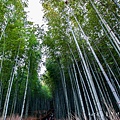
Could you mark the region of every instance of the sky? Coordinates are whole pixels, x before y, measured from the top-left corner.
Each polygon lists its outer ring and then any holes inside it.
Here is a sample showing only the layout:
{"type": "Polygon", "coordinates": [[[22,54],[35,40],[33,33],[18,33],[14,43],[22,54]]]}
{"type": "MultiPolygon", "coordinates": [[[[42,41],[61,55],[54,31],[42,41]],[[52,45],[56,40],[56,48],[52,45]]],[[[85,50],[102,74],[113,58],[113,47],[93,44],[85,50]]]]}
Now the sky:
{"type": "Polygon", "coordinates": [[[27,15],[28,15],[28,20],[29,20],[35,23],[35,24],[39,24],[41,26],[43,24],[42,17],[43,17],[42,6],[40,2],[39,1],[41,0],[27,0],[29,1],[28,4],[28,8],[26,8],[26,11],[29,11],[27,15]]]}
{"type": "MultiPolygon", "coordinates": [[[[42,8],[43,10],[41,3],[39,1],[41,0],[27,0],[29,1],[28,4],[28,8],[24,9],[29,12],[27,13],[28,17],[27,19],[33,22],[35,23],[33,24],[39,24],[40,27],[43,23],[44,24],[42,17],[43,19],[43,13],[42,8]]],[[[42,56],[42,60],[40,61],[43,61],[43,62],[39,64],[41,69],[40,68],[39,75],[43,74],[46,69],[43,63],[44,62],[45,62],[46,58],[45,56],[42,56]]]]}

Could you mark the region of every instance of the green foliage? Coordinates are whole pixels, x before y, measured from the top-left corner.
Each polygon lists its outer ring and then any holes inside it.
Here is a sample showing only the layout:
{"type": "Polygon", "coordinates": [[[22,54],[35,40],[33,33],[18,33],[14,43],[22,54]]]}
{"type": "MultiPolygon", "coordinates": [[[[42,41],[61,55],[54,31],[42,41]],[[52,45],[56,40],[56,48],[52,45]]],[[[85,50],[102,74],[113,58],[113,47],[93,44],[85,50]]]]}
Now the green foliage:
{"type": "MultiPolygon", "coordinates": [[[[44,15],[44,20],[47,22],[48,30],[46,31],[38,26],[39,25],[34,25],[32,21],[27,21],[26,17],[26,13],[23,8],[27,7],[27,2],[22,3],[22,0],[9,0],[5,1],[1,0],[0,3],[0,81],[1,85],[0,88],[2,91],[1,98],[3,98],[0,102],[2,103],[2,107],[4,106],[4,102],[9,82],[12,78],[14,76],[13,84],[11,93],[10,108],[17,88],[17,96],[18,104],[21,106],[23,99],[26,81],[29,72],[28,81],[28,97],[34,100],[42,98],[44,99],[52,99],[54,93],[60,89],[62,85],[59,65],[60,63],[65,71],[65,76],[67,79],[66,83],[70,83],[68,75],[68,66],[72,65],[71,58],[75,58],[78,63],[81,62],[75,42],[72,34],[71,29],[73,30],[78,43],[84,57],[86,53],[91,63],[95,62],[96,63],[93,55],[89,48],[83,35],[79,28],[78,23],[80,24],[83,30],[89,39],[89,41],[91,44],[105,71],[108,72],[108,69],[105,60],[110,67],[113,72],[118,79],[120,78],[119,74],[116,68],[118,68],[120,64],[118,55],[114,49],[113,45],[110,41],[110,31],[106,34],[105,30],[106,30],[105,26],[102,24],[98,14],[92,6],[90,1],[69,0],[68,4],[65,4],[64,1],[48,0],[43,1],[44,15]],[[47,58],[46,65],[47,71],[39,80],[38,73],[38,68],[41,57],[41,46],[47,48],[47,58]],[[40,39],[43,42],[40,45],[40,39]],[[28,64],[30,60],[30,67],[28,64]],[[28,67],[30,68],[28,73],[28,67]],[[77,18],[78,24],[76,21],[77,18]]],[[[113,1],[107,0],[95,1],[94,3],[96,7],[103,19],[107,21],[106,24],[109,25],[114,34],[119,38],[119,31],[120,33],[119,24],[119,11],[113,1]]],[[[99,67],[96,68],[100,74],[100,71],[99,67]]],[[[31,100],[29,104],[33,104],[31,100]]]]}
{"type": "MultiPolygon", "coordinates": [[[[117,7],[114,3],[114,2],[109,0],[105,1],[103,0],[99,1],[89,0],[87,1],[83,0],[81,1],[77,0],[71,1],[73,0],[69,0],[68,4],[65,4],[64,2],[52,0],[48,0],[43,2],[44,14],[44,18],[47,23],[48,27],[48,29],[45,33],[42,41],[42,45],[46,47],[47,47],[47,51],[48,53],[46,65],[47,71],[44,76],[43,79],[44,77],[45,82],[49,84],[49,86],[56,86],[55,89],[56,94],[60,94],[56,92],[58,91],[57,86],[59,89],[62,86],[60,76],[60,72],[58,63],[61,63],[65,73],[65,77],[67,78],[66,83],[69,83],[68,71],[67,70],[68,66],[72,65],[71,57],[73,60],[73,56],[74,54],[74,58],[80,65],[79,67],[82,74],[84,74],[84,68],[85,70],[83,63],[81,66],[81,59],[79,54],[78,47],[77,48],[74,40],[76,39],[78,43],[78,45],[82,53],[88,68],[89,69],[90,65],[89,67],[88,61],[90,61],[91,67],[92,68],[93,66],[94,69],[93,63],[96,64],[96,59],[93,53],[88,44],[88,40],[96,55],[100,62],[100,63],[107,74],[110,78],[111,79],[113,79],[113,76],[109,73],[112,73],[108,69],[108,64],[110,66],[111,70],[118,79],[116,80],[118,81],[120,76],[119,75],[119,71],[117,66],[120,66],[119,57],[116,51],[113,46],[114,42],[113,38],[110,35],[112,31],[119,40],[119,26],[118,28],[119,20],[119,11],[117,7]],[[109,26],[111,28],[108,32],[105,27],[105,24],[109,26]],[[96,11],[94,7],[92,6],[91,1],[92,1],[98,11],[98,14],[96,11]],[[87,55],[88,59],[87,61],[86,57],[87,55]],[[80,28],[81,26],[82,30],[80,28]],[[84,31],[85,35],[83,33],[84,31]],[[73,29],[73,34],[72,32],[73,29]],[[75,36],[72,35],[74,34],[75,36]]],[[[97,72],[101,74],[101,70],[97,65],[95,70],[94,71],[95,76],[91,76],[94,78],[97,73],[97,72]]],[[[79,74],[77,70],[77,75],[79,74]]],[[[90,71],[92,74],[93,75],[93,73],[90,71]]],[[[53,88],[55,87],[50,87],[53,88]]]]}
{"type": "MultiPolygon", "coordinates": [[[[39,100],[42,95],[42,91],[47,91],[48,95],[43,97],[44,98],[48,96],[51,97],[49,90],[46,86],[42,88],[39,80],[38,73],[38,68],[41,57],[41,48],[40,43],[39,41],[42,34],[40,36],[39,33],[41,32],[41,28],[37,25],[33,25],[33,22],[29,21],[27,21],[26,16],[26,12],[24,11],[24,7],[26,7],[28,3],[22,3],[22,1],[20,0],[15,1],[13,0],[9,0],[7,1],[0,1],[0,24],[1,28],[0,29],[0,62],[0,84],[2,84],[2,86],[0,86],[0,90],[2,90],[2,93],[0,93],[0,98],[2,97],[2,100],[0,99],[0,108],[3,108],[7,90],[8,90],[9,81],[13,78],[13,82],[12,87],[10,100],[9,105],[9,109],[11,109],[14,98],[15,97],[17,93],[17,97],[16,100],[20,106],[19,107],[22,107],[23,98],[25,89],[26,81],[28,76],[28,92],[29,99],[34,97],[34,99],[38,96],[39,100]],[[30,61],[29,76],[28,75],[28,70],[29,65],[28,61],[30,61]]],[[[17,107],[16,105],[16,110],[18,110],[18,105],[17,107]]],[[[18,112],[20,111],[15,111],[18,112]]]]}
{"type": "Polygon", "coordinates": [[[41,92],[41,96],[42,98],[51,99],[52,98],[52,94],[48,86],[43,83],[42,82],[41,92]]]}

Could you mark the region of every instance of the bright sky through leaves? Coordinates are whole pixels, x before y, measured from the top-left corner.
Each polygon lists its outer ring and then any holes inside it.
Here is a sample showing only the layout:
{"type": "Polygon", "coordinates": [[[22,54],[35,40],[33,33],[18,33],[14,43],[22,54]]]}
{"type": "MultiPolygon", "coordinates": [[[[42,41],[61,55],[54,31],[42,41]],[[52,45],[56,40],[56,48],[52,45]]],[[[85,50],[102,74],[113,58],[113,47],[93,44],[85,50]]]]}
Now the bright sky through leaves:
{"type": "MultiPolygon", "coordinates": [[[[35,23],[33,24],[39,24],[40,26],[44,23],[43,18],[43,13],[42,8],[43,10],[41,3],[39,1],[41,0],[29,0],[28,3],[28,8],[26,8],[26,11],[28,11],[27,16],[28,14],[28,20],[32,21],[33,22],[35,23]]],[[[40,67],[41,69],[39,74],[43,74],[46,69],[44,65],[43,64],[42,62],[40,65],[40,67]]],[[[45,61],[45,57],[42,57],[42,61],[44,62],[45,61]]]]}
{"type": "Polygon", "coordinates": [[[43,24],[42,17],[43,17],[42,6],[40,2],[39,1],[41,0],[29,0],[28,4],[28,8],[25,10],[29,11],[28,14],[28,20],[29,20],[35,23],[35,24],[39,24],[41,26],[43,24]]]}

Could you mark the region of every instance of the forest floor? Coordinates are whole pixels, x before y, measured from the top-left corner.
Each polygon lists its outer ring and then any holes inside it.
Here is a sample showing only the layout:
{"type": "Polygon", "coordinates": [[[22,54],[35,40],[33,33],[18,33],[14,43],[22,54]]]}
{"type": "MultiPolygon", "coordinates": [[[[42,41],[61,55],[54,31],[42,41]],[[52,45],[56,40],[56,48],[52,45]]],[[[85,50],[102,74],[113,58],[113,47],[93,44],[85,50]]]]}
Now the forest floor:
{"type": "MultiPolygon", "coordinates": [[[[54,110],[52,109],[47,110],[49,111],[43,110],[44,111],[37,110],[39,111],[34,111],[32,114],[32,116],[28,116],[27,118],[23,116],[22,119],[23,120],[55,120],[54,117],[54,110]]],[[[18,114],[14,114],[16,115],[12,114],[14,115],[8,116],[7,117],[5,120],[21,120],[20,115],[18,114]]],[[[1,120],[3,120],[1,116],[0,119],[1,120]]]]}
{"type": "MultiPolygon", "coordinates": [[[[20,120],[20,116],[16,115],[18,116],[11,117],[7,117],[6,120],[20,120]]],[[[35,117],[29,117],[27,118],[22,118],[22,120],[41,120],[43,119],[39,119],[35,117]]],[[[3,120],[1,117],[0,120],[3,120]]]]}

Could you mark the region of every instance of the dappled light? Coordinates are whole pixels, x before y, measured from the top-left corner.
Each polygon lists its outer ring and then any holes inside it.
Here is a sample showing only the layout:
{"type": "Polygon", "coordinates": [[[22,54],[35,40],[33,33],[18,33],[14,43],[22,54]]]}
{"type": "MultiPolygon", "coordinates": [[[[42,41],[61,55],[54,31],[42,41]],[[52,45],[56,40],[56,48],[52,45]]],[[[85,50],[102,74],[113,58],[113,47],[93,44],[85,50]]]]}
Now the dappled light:
{"type": "MultiPolygon", "coordinates": [[[[28,18],[29,13],[27,13],[28,3],[33,3],[27,0],[2,0],[0,3],[0,120],[120,120],[120,2],[116,0],[43,0],[37,1],[36,10],[38,14],[33,20],[33,21],[28,18]],[[34,23],[35,18],[41,20],[41,16],[43,16],[42,21],[38,24],[34,23]],[[39,5],[43,7],[43,11],[39,11],[39,5]]],[[[35,8],[36,1],[34,5],[35,8]]]]}

